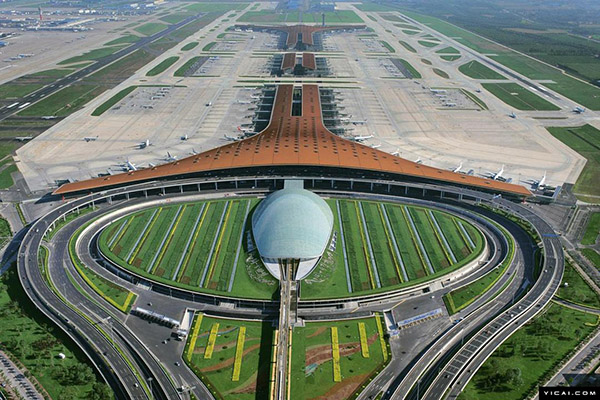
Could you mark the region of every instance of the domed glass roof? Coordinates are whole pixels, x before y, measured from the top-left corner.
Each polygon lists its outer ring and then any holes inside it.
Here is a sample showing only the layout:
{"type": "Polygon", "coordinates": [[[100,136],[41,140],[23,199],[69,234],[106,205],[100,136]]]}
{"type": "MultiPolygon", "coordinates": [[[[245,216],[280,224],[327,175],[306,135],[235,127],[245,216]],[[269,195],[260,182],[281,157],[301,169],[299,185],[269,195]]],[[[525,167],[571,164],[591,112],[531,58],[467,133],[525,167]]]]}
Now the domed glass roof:
{"type": "Polygon", "coordinates": [[[275,259],[306,259],[319,257],[323,254],[331,235],[333,224],[333,214],[327,203],[317,195],[307,190],[295,188],[285,188],[273,193],[260,203],[252,217],[252,227],[255,241],[259,252],[262,258],[275,259]]]}

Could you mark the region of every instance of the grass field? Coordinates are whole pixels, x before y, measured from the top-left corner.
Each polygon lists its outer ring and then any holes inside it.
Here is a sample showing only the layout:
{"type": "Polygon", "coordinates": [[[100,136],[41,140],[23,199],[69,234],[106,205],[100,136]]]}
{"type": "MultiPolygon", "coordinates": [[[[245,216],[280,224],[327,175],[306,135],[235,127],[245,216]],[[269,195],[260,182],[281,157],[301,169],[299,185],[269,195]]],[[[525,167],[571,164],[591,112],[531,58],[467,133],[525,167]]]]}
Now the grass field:
{"type": "Polygon", "coordinates": [[[105,46],[109,46],[125,44],[131,44],[135,43],[141,39],[141,37],[136,35],[131,34],[127,34],[104,44],[105,46]]]}
{"type": "Polygon", "coordinates": [[[476,79],[485,79],[506,80],[507,78],[495,71],[477,61],[474,60],[462,65],[458,68],[460,72],[469,77],[476,79]]]}
{"type": "Polygon", "coordinates": [[[138,86],[130,86],[120,91],[109,99],[96,108],[91,114],[93,116],[99,116],[115,105],[120,101],[126,97],[135,90],[138,86]]]}
{"type": "Polygon", "coordinates": [[[302,297],[308,299],[344,297],[357,293],[363,294],[375,291],[383,291],[410,285],[446,273],[467,263],[479,254],[483,245],[483,239],[478,231],[465,221],[459,220],[476,246],[470,247],[457,225],[458,219],[445,213],[434,211],[430,214],[426,209],[383,203],[379,204],[365,201],[358,202],[343,200],[327,200],[334,214],[334,230],[337,234],[335,251],[327,250],[318,268],[302,282],[302,297]],[[433,220],[438,223],[442,234],[451,248],[446,247],[440,234],[435,227],[433,220]],[[449,260],[446,255],[452,253],[456,259],[456,263],[449,260]],[[422,240],[424,248],[419,248],[417,236],[422,240]],[[368,248],[368,242],[371,242],[372,256],[368,248]],[[344,260],[344,251],[348,260],[348,266],[344,260]],[[411,226],[409,218],[413,220],[415,227],[411,226]],[[431,269],[425,258],[429,258],[431,269]],[[362,223],[363,215],[367,226],[362,223]]]}
{"type": "Polygon", "coordinates": [[[3,218],[0,218],[0,248],[2,248],[10,241],[12,237],[12,233],[11,228],[7,220],[3,218]]]}
{"type": "Polygon", "coordinates": [[[216,44],[216,42],[211,42],[207,44],[202,48],[202,51],[210,51],[216,44]]]}
{"type": "Polygon", "coordinates": [[[547,111],[560,110],[560,108],[520,85],[510,82],[512,83],[483,83],[482,86],[505,103],[519,110],[534,110],[547,111]]]}
{"type": "Polygon", "coordinates": [[[398,59],[404,66],[412,75],[413,78],[418,79],[422,78],[422,75],[407,61],[403,59],[398,59]]]}
{"type": "Polygon", "coordinates": [[[174,72],[174,76],[179,77],[185,76],[185,73],[202,57],[200,56],[195,56],[190,59],[174,72]]]}
{"type": "Polygon", "coordinates": [[[10,164],[0,171],[0,189],[7,189],[14,185],[14,181],[11,175],[19,170],[15,164],[10,164]]]}
{"type": "MultiPolygon", "coordinates": [[[[247,11],[238,18],[238,22],[264,22],[268,23],[291,22],[320,23],[322,13],[302,13],[302,20],[301,22],[299,12],[277,13],[270,10],[265,10],[263,11],[247,11]]],[[[348,10],[341,10],[337,11],[328,11],[324,12],[325,16],[325,20],[327,24],[360,23],[364,22],[354,11],[348,10]]]]}
{"type": "Polygon", "coordinates": [[[9,352],[23,364],[53,399],[67,398],[72,399],[89,399],[93,391],[98,391],[98,385],[103,385],[101,379],[96,376],[87,361],[87,357],[67,335],[46,317],[30,302],[21,285],[15,267],[0,277],[0,317],[3,321],[0,325],[0,335],[3,349],[9,352]],[[66,380],[65,371],[79,371],[80,378],[73,380],[66,380]],[[62,360],[57,356],[62,352],[66,357],[62,360]]]}
{"type": "Polygon", "coordinates": [[[586,248],[581,250],[581,252],[588,260],[594,264],[596,268],[600,269],[600,253],[599,253],[595,250],[590,248],[586,248]]]}
{"type": "Polygon", "coordinates": [[[66,87],[18,113],[18,115],[25,116],[51,115],[58,116],[66,116],[81,108],[89,101],[105,91],[108,87],[94,84],[77,84],[66,87]]]}
{"type": "Polygon", "coordinates": [[[600,298],[596,292],[592,289],[572,265],[567,261],[565,264],[565,269],[561,285],[557,292],[557,296],[566,300],[592,308],[600,309],[600,298]]]}
{"type": "Polygon", "coordinates": [[[437,54],[460,54],[460,51],[453,47],[448,46],[448,47],[443,48],[436,51],[437,54]]]}
{"type": "Polygon", "coordinates": [[[151,69],[147,72],[146,76],[155,76],[163,72],[170,67],[176,62],[179,60],[179,56],[172,56],[167,58],[151,69]]]}
{"type": "Polygon", "coordinates": [[[205,2],[200,2],[184,7],[189,11],[196,13],[205,12],[215,12],[224,13],[229,11],[238,10],[242,10],[246,8],[249,3],[233,3],[221,2],[217,3],[205,2]]]}
{"type": "Polygon", "coordinates": [[[199,42],[193,41],[195,42],[191,42],[185,45],[180,49],[183,51],[187,51],[191,50],[197,46],[198,46],[199,42]]]}
{"type": "Polygon", "coordinates": [[[291,399],[296,400],[323,398],[334,400],[343,400],[353,398],[353,393],[379,372],[390,358],[388,347],[381,336],[377,317],[331,322],[309,322],[302,328],[295,328],[292,335],[291,372],[290,385],[291,399]],[[334,358],[339,353],[340,382],[335,382],[336,371],[334,358]],[[360,325],[365,326],[361,330],[360,325]]]}
{"type": "Polygon", "coordinates": [[[103,231],[100,240],[101,250],[114,262],[141,275],[187,289],[245,297],[270,299],[279,290],[275,280],[262,265],[256,251],[248,248],[246,239],[249,229],[249,214],[257,203],[258,199],[224,200],[170,206],[142,211],[116,221],[103,231]]]}
{"type": "Polygon", "coordinates": [[[271,321],[262,322],[216,318],[200,314],[195,317],[193,326],[184,351],[184,358],[195,374],[199,376],[217,399],[233,398],[243,400],[250,400],[262,398],[268,398],[271,361],[273,346],[273,329],[271,321]],[[209,358],[206,351],[209,343],[211,330],[218,325],[215,341],[211,343],[212,353],[209,358]],[[239,373],[238,377],[234,380],[235,373],[239,373]],[[240,351],[239,346],[244,346],[240,351]]]}
{"type": "Polygon", "coordinates": [[[109,47],[104,47],[96,49],[91,50],[85,53],[62,61],[57,64],[62,65],[70,64],[79,63],[83,61],[94,61],[104,57],[112,54],[116,52],[126,46],[111,46],[109,47]]]}
{"type": "Polygon", "coordinates": [[[595,110],[600,110],[600,88],[575,78],[558,69],[499,45],[459,27],[437,18],[412,12],[405,12],[405,14],[449,37],[455,38],[459,42],[476,51],[485,54],[490,54],[491,58],[507,67],[520,73],[531,79],[540,80],[550,80],[555,83],[543,83],[549,88],[588,108],[595,110]]]}
{"type": "Polygon", "coordinates": [[[438,68],[434,68],[432,69],[435,74],[445,79],[448,79],[449,77],[449,75],[444,71],[438,68]]]}
{"type": "Polygon", "coordinates": [[[518,400],[529,397],[528,393],[537,393],[538,382],[586,336],[593,331],[598,321],[598,317],[552,303],[544,312],[520,329],[498,348],[475,375],[458,399],[463,400],[495,400],[499,398],[506,400],[518,400]],[[515,369],[515,375],[520,375],[520,382],[513,383],[506,379],[508,369],[515,369]]]}
{"type": "Polygon", "coordinates": [[[595,212],[591,214],[585,229],[581,243],[583,245],[594,245],[600,233],[600,212],[595,212]]]}
{"type": "Polygon", "coordinates": [[[415,53],[417,52],[415,48],[406,42],[400,40],[399,43],[407,50],[413,53],[415,53]]]}
{"type": "Polygon", "coordinates": [[[471,304],[471,303],[491,289],[494,284],[500,279],[512,262],[514,257],[514,241],[504,229],[500,227],[499,228],[504,234],[509,244],[506,258],[500,265],[476,280],[467,285],[461,287],[450,292],[444,296],[444,301],[450,315],[454,314],[471,304]]]}
{"type": "Polygon", "coordinates": [[[419,40],[418,43],[424,47],[428,47],[429,48],[438,46],[439,44],[438,42],[434,42],[422,40],[419,40]]]}
{"type": "Polygon", "coordinates": [[[455,61],[461,58],[461,56],[459,55],[441,55],[440,58],[446,61],[455,61]]]}
{"type": "Polygon", "coordinates": [[[141,34],[146,36],[150,36],[163,30],[167,28],[167,25],[160,23],[153,22],[149,22],[149,23],[144,24],[134,28],[134,30],[141,34]]]}
{"type": "MultiPolygon", "coordinates": [[[[116,221],[102,232],[99,243],[104,254],[119,265],[143,276],[191,290],[227,294],[238,297],[272,298],[277,291],[276,282],[263,266],[256,251],[248,248],[250,214],[259,199],[236,199],[174,205],[142,211],[116,221]]],[[[387,290],[408,285],[446,273],[472,260],[482,249],[483,239],[476,229],[466,222],[444,213],[418,208],[368,202],[327,200],[335,217],[334,230],[338,236],[336,249],[327,249],[317,269],[302,282],[302,298],[346,297],[353,294],[387,290]],[[469,246],[457,223],[462,224],[474,246],[469,246]],[[422,239],[423,249],[416,247],[417,234],[422,239]],[[412,218],[415,228],[409,227],[407,218],[412,218]],[[343,252],[348,254],[348,265],[344,262],[343,252]],[[425,265],[425,256],[431,265],[425,265]],[[342,246],[341,234],[345,237],[342,246]]]]}
{"type": "Polygon", "coordinates": [[[546,129],[555,137],[587,159],[585,166],[578,178],[573,188],[573,193],[581,200],[592,203],[600,203],[600,185],[598,185],[598,176],[600,176],[600,131],[591,125],[586,124],[578,127],[551,127],[546,129]]]}
{"type": "Polygon", "coordinates": [[[395,53],[396,51],[393,46],[391,46],[388,42],[381,40],[380,39],[380,43],[391,53],[395,53]]]}

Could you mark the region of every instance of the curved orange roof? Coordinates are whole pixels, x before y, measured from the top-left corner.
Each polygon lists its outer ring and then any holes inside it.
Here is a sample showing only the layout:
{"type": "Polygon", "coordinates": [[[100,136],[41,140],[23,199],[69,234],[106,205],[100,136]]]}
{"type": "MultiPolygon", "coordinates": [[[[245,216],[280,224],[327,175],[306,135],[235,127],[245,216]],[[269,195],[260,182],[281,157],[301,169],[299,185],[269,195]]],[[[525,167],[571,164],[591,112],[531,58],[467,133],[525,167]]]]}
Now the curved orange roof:
{"type": "Polygon", "coordinates": [[[308,69],[315,70],[316,68],[316,60],[315,55],[314,53],[304,52],[302,55],[302,65],[303,67],[308,69]]]}
{"type": "Polygon", "coordinates": [[[227,144],[177,161],[150,168],[109,176],[65,184],[56,190],[54,194],[63,194],[180,175],[233,168],[277,166],[320,166],[368,170],[398,174],[441,181],[524,196],[528,196],[532,193],[522,186],[453,172],[419,164],[335,135],[325,128],[322,122],[319,89],[318,85],[302,85],[302,116],[292,116],[292,107],[293,85],[280,85],[277,89],[276,97],[269,125],[261,133],[244,140],[227,144]]]}

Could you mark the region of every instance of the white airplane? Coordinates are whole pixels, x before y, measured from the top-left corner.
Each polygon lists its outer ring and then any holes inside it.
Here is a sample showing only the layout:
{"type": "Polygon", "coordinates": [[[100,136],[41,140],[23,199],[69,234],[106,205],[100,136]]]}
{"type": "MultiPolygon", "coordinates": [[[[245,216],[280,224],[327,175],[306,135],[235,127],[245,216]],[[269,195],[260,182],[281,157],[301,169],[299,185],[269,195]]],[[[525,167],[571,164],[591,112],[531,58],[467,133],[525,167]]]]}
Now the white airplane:
{"type": "Polygon", "coordinates": [[[370,148],[376,149],[381,147],[381,144],[376,144],[378,145],[373,144],[369,146],[372,147],[370,148]]]}
{"type": "Polygon", "coordinates": [[[57,116],[42,116],[41,119],[44,120],[52,120],[57,118],[57,116]]]}
{"type": "Polygon", "coordinates": [[[350,121],[353,123],[351,124],[358,125],[363,125],[367,123],[367,119],[363,120],[356,120],[350,121]]]}
{"type": "Polygon", "coordinates": [[[239,104],[250,104],[253,102],[249,101],[245,100],[246,101],[242,100],[237,100],[236,102],[239,104]]]}
{"type": "Polygon", "coordinates": [[[157,165],[151,162],[148,163],[149,167],[149,168],[153,168],[157,165]]]}
{"type": "Polygon", "coordinates": [[[461,171],[463,164],[461,161],[460,163],[457,167],[453,168],[452,167],[452,172],[457,173],[461,171]]]}
{"type": "Polygon", "coordinates": [[[415,162],[417,164],[421,164],[424,162],[420,159],[422,158],[418,158],[415,162]]]}
{"type": "Polygon", "coordinates": [[[350,138],[349,139],[353,141],[361,143],[361,142],[365,142],[364,141],[374,137],[374,135],[369,135],[367,136],[354,136],[350,138]]]}
{"type": "Polygon", "coordinates": [[[495,180],[500,180],[503,178],[502,176],[504,172],[504,165],[502,165],[501,169],[497,172],[495,173],[491,172],[487,172],[487,175],[490,179],[495,180]]]}
{"type": "Polygon", "coordinates": [[[526,183],[530,184],[533,188],[537,189],[541,189],[546,187],[550,187],[545,183],[546,181],[546,171],[544,171],[544,173],[541,179],[537,180],[533,179],[534,180],[523,181],[526,183]]]}
{"type": "Polygon", "coordinates": [[[15,137],[16,140],[22,142],[29,141],[27,140],[32,140],[33,138],[33,136],[21,136],[19,137],[15,137]]]}
{"type": "Polygon", "coordinates": [[[137,171],[137,166],[128,159],[127,159],[125,163],[121,164],[121,165],[125,171],[137,171]]]}
{"type": "Polygon", "coordinates": [[[95,141],[98,139],[98,136],[94,136],[96,137],[83,137],[84,141],[88,142],[95,141]]]}
{"type": "Polygon", "coordinates": [[[400,154],[399,148],[397,148],[396,151],[392,152],[391,155],[394,156],[398,157],[400,154]]]}
{"type": "Polygon", "coordinates": [[[197,155],[198,153],[193,147],[190,153],[192,155],[197,155]]]}
{"type": "Polygon", "coordinates": [[[183,141],[187,141],[189,138],[187,134],[186,134],[180,137],[182,138],[179,138],[183,141]]]}
{"type": "Polygon", "coordinates": [[[237,129],[240,132],[245,133],[249,132],[256,133],[253,130],[253,129],[245,127],[238,126],[237,129]]]}
{"type": "Polygon", "coordinates": [[[508,116],[511,118],[516,119],[517,117],[515,113],[513,112],[511,112],[508,116]]]}
{"type": "Polygon", "coordinates": [[[139,148],[139,149],[143,149],[151,145],[150,141],[148,140],[150,139],[146,139],[146,140],[138,144],[139,148]]]}
{"type": "Polygon", "coordinates": [[[573,112],[579,114],[585,112],[585,108],[583,108],[579,106],[578,106],[573,109],[573,112]]]}
{"type": "Polygon", "coordinates": [[[230,141],[238,141],[241,139],[238,137],[229,136],[225,134],[224,134],[224,139],[230,141]]]}
{"type": "Polygon", "coordinates": [[[175,155],[171,155],[170,152],[167,152],[167,154],[165,158],[166,161],[169,162],[176,161],[178,157],[175,155]]]}

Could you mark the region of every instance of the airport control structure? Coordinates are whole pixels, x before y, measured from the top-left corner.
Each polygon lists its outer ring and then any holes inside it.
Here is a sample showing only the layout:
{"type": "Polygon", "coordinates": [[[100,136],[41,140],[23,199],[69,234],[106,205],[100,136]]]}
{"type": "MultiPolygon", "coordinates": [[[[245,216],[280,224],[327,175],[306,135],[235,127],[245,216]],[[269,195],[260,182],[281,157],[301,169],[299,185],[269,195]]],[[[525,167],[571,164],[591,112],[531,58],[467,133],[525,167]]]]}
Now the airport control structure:
{"type": "MultiPolygon", "coordinates": [[[[231,23],[224,33],[273,41],[276,45],[245,60],[261,67],[262,77],[239,79],[237,91],[247,97],[227,97],[229,104],[242,104],[251,92],[252,122],[238,128],[238,136],[217,132],[218,140],[180,158],[169,153],[165,162],[139,166],[128,158],[121,172],[97,173],[86,178],[65,176],[48,196],[57,206],[34,222],[23,238],[18,257],[18,274],[33,304],[72,337],[110,385],[118,399],[363,399],[443,399],[456,397],[495,348],[545,307],[556,291],[562,277],[564,262],[560,243],[551,226],[523,203],[537,195],[524,186],[501,178],[502,172],[485,176],[447,168],[439,168],[379,148],[367,140],[372,136],[348,134],[363,121],[347,122],[336,81],[340,53],[326,53],[323,43],[332,38],[368,38],[371,33],[364,24],[330,25],[323,21],[315,24],[262,25],[231,23]],[[468,301],[453,295],[484,278],[486,289],[468,301]],[[40,248],[51,248],[48,258],[41,257],[40,248]]],[[[197,78],[187,73],[169,88],[137,87],[165,97],[197,78]]],[[[207,113],[220,105],[218,96],[192,104],[207,113]]],[[[147,140],[140,145],[140,153],[161,145],[147,140]]],[[[122,113],[127,107],[118,102],[107,113],[122,113]]],[[[211,61],[203,53],[196,63],[202,69],[211,61]]]]}

